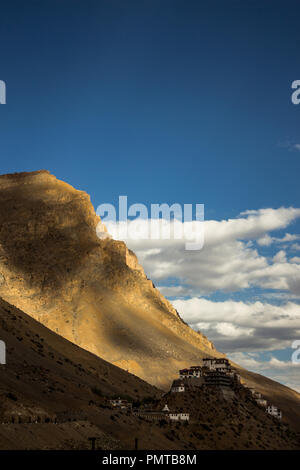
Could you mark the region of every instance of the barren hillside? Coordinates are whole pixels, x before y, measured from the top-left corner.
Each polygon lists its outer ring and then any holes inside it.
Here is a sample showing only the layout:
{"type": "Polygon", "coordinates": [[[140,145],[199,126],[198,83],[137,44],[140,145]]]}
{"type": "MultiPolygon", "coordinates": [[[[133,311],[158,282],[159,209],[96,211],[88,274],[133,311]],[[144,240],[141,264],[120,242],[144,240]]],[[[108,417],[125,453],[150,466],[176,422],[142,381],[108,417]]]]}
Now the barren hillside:
{"type": "Polygon", "coordinates": [[[19,310],[0,299],[0,338],[5,341],[7,348],[7,365],[0,365],[0,449],[88,449],[92,447],[89,438],[97,437],[96,446],[102,449],[132,449],[137,436],[140,449],[202,449],[223,448],[294,449],[299,447],[298,437],[266,414],[238,393],[232,402],[222,396],[221,390],[201,390],[199,394],[191,393],[162,397],[162,393],[142,380],[82,349],[56,334],[19,310]],[[161,409],[168,402],[171,409],[181,408],[190,413],[191,421],[189,425],[179,424],[174,425],[158,422],[151,422],[133,415],[129,412],[112,409],[107,400],[120,395],[138,403],[151,399],[153,408],[161,409]]]}

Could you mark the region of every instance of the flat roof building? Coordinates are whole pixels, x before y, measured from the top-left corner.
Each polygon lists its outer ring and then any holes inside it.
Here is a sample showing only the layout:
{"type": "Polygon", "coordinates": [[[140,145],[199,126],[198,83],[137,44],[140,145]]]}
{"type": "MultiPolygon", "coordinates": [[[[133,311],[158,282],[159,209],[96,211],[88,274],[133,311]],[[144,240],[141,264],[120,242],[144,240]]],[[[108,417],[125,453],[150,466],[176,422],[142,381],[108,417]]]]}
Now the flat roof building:
{"type": "Polygon", "coordinates": [[[275,406],[273,405],[268,405],[266,409],[267,413],[279,419],[282,419],[282,411],[275,406]]]}

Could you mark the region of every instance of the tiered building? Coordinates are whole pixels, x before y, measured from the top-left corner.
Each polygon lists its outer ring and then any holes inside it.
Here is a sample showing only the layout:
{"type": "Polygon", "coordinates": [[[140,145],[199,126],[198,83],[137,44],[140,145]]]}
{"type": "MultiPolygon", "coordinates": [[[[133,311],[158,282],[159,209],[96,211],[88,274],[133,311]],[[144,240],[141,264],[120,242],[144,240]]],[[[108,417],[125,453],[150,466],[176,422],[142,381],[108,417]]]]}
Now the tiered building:
{"type": "Polygon", "coordinates": [[[231,387],[235,384],[241,385],[248,390],[252,397],[258,405],[264,407],[267,413],[280,419],[282,419],[282,411],[273,405],[268,405],[267,400],[258,392],[253,388],[248,388],[246,385],[242,384],[241,377],[231,365],[227,358],[204,358],[202,361],[202,365],[192,366],[179,371],[179,379],[173,381],[171,392],[174,393],[185,392],[187,388],[201,387],[203,384],[213,386],[231,387]]]}
{"type": "MultiPolygon", "coordinates": [[[[197,379],[197,381],[193,380],[193,385],[204,384],[216,386],[232,386],[234,381],[240,383],[240,377],[231,366],[229,360],[226,358],[205,358],[202,360],[203,364],[198,366],[192,366],[189,368],[183,369],[179,371],[179,376],[181,380],[188,379],[197,379]]],[[[174,392],[184,391],[183,388],[185,385],[183,381],[179,391],[178,382],[174,380],[171,391],[174,392]]]]}
{"type": "Polygon", "coordinates": [[[203,361],[203,366],[209,369],[210,370],[227,373],[231,371],[232,369],[229,360],[225,358],[204,358],[203,361]]]}

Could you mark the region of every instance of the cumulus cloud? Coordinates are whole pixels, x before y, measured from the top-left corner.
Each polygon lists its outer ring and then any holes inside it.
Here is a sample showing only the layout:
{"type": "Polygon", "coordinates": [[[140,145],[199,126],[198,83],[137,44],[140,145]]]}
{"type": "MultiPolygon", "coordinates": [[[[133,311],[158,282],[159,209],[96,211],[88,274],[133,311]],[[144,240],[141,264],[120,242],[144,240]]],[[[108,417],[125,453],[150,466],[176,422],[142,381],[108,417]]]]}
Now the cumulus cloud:
{"type": "Polygon", "coordinates": [[[273,258],[273,262],[276,263],[286,263],[287,261],[286,254],[284,250],[280,250],[273,258]]]}
{"type": "Polygon", "coordinates": [[[284,237],[280,238],[276,237],[272,237],[268,234],[266,234],[262,237],[257,239],[257,243],[261,246],[269,246],[274,243],[288,243],[292,241],[298,240],[300,238],[299,235],[295,234],[286,233],[284,237]]]}
{"type": "Polygon", "coordinates": [[[257,243],[261,246],[268,246],[272,244],[274,240],[269,234],[265,234],[265,235],[257,239],[257,243]]]}
{"type": "Polygon", "coordinates": [[[284,384],[300,393],[299,376],[300,368],[300,364],[296,364],[291,361],[283,361],[273,356],[267,361],[260,360],[258,354],[245,353],[241,352],[236,352],[228,355],[230,359],[239,364],[245,368],[254,372],[261,373],[266,376],[284,384]]]}
{"type": "MultiPolygon", "coordinates": [[[[238,218],[220,221],[210,220],[204,222],[204,246],[202,250],[190,251],[185,250],[185,239],[169,239],[165,238],[147,239],[145,235],[149,234],[149,226],[152,222],[147,220],[129,221],[130,234],[135,234],[135,239],[131,238],[125,240],[128,246],[136,253],[148,276],[164,287],[166,279],[177,279],[176,284],[181,286],[180,295],[204,295],[220,290],[227,292],[231,292],[252,287],[271,289],[289,290],[298,295],[300,282],[300,266],[296,261],[288,260],[283,250],[279,250],[277,254],[271,260],[259,253],[256,241],[261,245],[268,244],[270,240],[288,243],[297,239],[298,235],[287,234],[282,238],[271,238],[269,232],[285,228],[300,216],[300,208],[281,208],[277,209],[263,209],[243,212],[238,218]],[[135,223],[139,228],[135,230],[135,223]]],[[[168,229],[168,224],[172,234],[174,231],[174,225],[183,231],[186,223],[163,221],[164,229],[168,229]]],[[[115,236],[117,224],[111,222],[107,224],[109,231],[115,236]]]]}
{"type": "Polygon", "coordinates": [[[190,299],[178,299],[173,301],[174,307],[179,311],[182,318],[196,330],[201,329],[208,337],[214,341],[219,348],[228,353],[244,351],[272,350],[290,347],[293,340],[300,338],[300,305],[293,302],[287,302],[280,306],[258,301],[250,303],[230,300],[215,302],[207,299],[194,297],[190,299]]]}
{"type": "Polygon", "coordinates": [[[300,249],[300,244],[298,243],[293,244],[291,245],[291,249],[295,251],[299,251],[300,249]]]}

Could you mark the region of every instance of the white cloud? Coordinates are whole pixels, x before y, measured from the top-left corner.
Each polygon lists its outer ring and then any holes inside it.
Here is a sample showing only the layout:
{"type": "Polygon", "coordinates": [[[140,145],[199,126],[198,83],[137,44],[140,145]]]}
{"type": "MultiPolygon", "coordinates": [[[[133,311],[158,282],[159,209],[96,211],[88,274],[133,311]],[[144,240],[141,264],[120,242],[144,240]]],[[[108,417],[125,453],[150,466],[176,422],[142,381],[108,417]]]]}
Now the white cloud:
{"type": "Polygon", "coordinates": [[[257,355],[246,353],[237,352],[228,355],[230,359],[239,364],[245,368],[254,372],[261,373],[284,384],[300,393],[299,376],[300,368],[300,364],[295,364],[290,361],[283,361],[273,357],[267,361],[260,361],[257,355]]]}
{"type": "Polygon", "coordinates": [[[294,244],[292,244],[291,247],[292,250],[299,251],[300,249],[300,244],[296,243],[294,244]]]}
{"type": "Polygon", "coordinates": [[[272,292],[264,292],[260,293],[260,298],[267,299],[285,301],[296,300],[300,300],[300,296],[295,294],[291,294],[290,292],[280,292],[274,291],[272,292]]]}
{"type": "Polygon", "coordinates": [[[295,234],[286,233],[284,237],[280,238],[274,237],[272,237],[268,234],[266,234],[257,240],[257,243],[261,246],[269,246],[273,243],[284,243],[294,241],[300,239],[299,235],[295,234]]]}
{"type": "Polygon", "coordinates": [[[182,318],[196,329],[200,321],[202,324],[206,322],[210,325],[210,330],[215,329],[218,337],[223,336],[238,336],[235,334],[229,335],[230,330],[235,332],[240,329],[240,336],[247,336],[248,347],[255,349],[255,335],[257,330],[267,330],[271,333],[268,338],[268,342],[272,339],[276,341],[282,338],[282,329],[290,330],[289,340],[289,346],[297,331],[300,338],[300,305],[293,302],[287,302],[283,305],[275,305],[258,301],[250,303],[239,301],[227,300],[223,302],[217,302],[199,297],[195,297],[190,299],[177,299],[172,302],[175,308],[179,311],[182,318]],[[233,324],[235,329],[231,329],[233,324]],[[253,345],[250,344],[253,339],[253,345]]]}
{"type": "MultiPolygon", "coordinates": [[[[260,240],[260,244],[268,243],[270,236],[268,232],[279,229],[283,229],[300,216],[300,209],[292,208],[280,208],[278,209],[264,209],[253,211],[246,211],[239,218],[219,221],[209,220],[204,222],[204,234],[205,238],[204,249],[197,251],[185,251],[185,240],[176,239],[154,240],[141,238],[143,233],[147,233],[150,221],[139,221],[139,229],[136,240],[126,240],[127,245],[136,253],[148,276],[156,283],[164,285],[166,279],[177,279],[176,285],[183,286],[179,295],[198,295],[208,294],[218,290],[230,292],[255,286],[270,289],[288,290],[297,295],[300,281],[300,267],[298,263],[288,261],[282,250],[271,260],[261,255],[253,243],[260,240]]],[[[298,235],[287,234],[281,239],[276,240],[288,242],[297,239],[298,235]]],[[[114,231],[116,226],[110,222],[107,229],[114,231]]],[[[129,226],[134,229],[135,221],[130,221],[129,226]]],[[[168,225],[165,220],[164,227],[168,225]]],[[[182,223],[177,221],[177,226],[182,223]]],[[[173,226],[173,221],[168,224],[173,226]]]]}
{"type": "Polygon", "coordinates": [[[196,330],[201,328],[208,337],[215,342],[218,347],[225,352],[269,350],[290,347],[293,340],[300,338],[300,305],[293,302],[287,302],[281,306],[260,302],[247,303],[240,301],[227,300],[222,302],[216,302],[202,298],[195,297],[190,299],[177,299],[172,302],[175,308],[179,311],[182,318],[196,330]]]}
{"type": "Polygon", "coordinates": [[[280,250],[273,258],[273,262],[276,263],[285,263],[287,262],[286,253],[284,250],[280,250]]]}
{"type": "MultiPolygon", "coordinates": [[[[239,337],[243,335],[252,335],[254,330],[250,328],[241,327],[229,322],[220,322],[215,325],[215,329],[217,333],[224,336],[231,337],[239,337]]],[[[211,329],[211,325],[210,323],[210,327],[211,329]]],[[[202,324],[204,327],[203,323],[202,324]]]]}
{"type": "Polygon", "coordinates": [[[297,240],[300,238],[299,235],[295,234],[286,233],[284,237],[282,238],[278,238],[274,237],[274,240],[277,242],[281,243],[285,242],[289,242],[297,240]]]}
{"type": "Polygon", "coordinates": [[[182,297],[190,294],[187,294],[188,291],[191,295],[193,294],[193,290],[191,288],[189,291],[188,287],[180,286],[164,286],[160,285],[158,286],[157,286],[159,290],[164,296],[169,297],[182,297]]]}
{"type": "Polygon", "coordinates": [[[249,370],[251,370],[257,372],[261,371],[262,366],[260,362],[255,358],[255,356],[249,353],[239,352],[235,352],[233,353],[229,353],[228,356],[230,359],[243,367],[249,370]]]}
{"type": "Polygon", "coordinates": [[[272,244],[274,239],[268,234],[266,234],[262,237],[257,239],[257,243],[261,246],[268,246],[272,244]]]}

